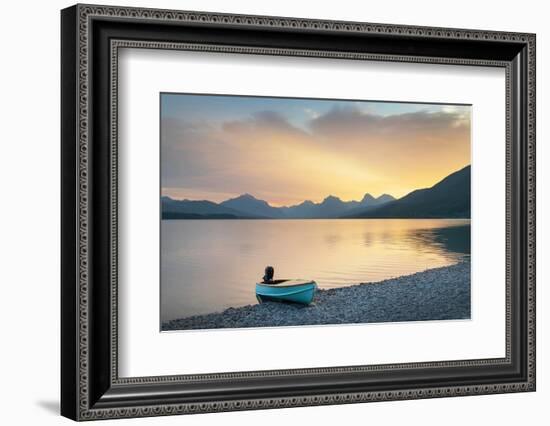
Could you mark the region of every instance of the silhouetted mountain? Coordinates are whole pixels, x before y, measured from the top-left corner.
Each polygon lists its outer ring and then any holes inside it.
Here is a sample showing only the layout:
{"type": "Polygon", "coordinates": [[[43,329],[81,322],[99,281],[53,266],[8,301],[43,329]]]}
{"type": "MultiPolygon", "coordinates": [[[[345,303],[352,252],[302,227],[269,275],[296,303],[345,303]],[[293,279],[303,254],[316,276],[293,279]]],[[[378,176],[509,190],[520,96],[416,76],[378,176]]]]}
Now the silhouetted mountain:
{"type": "Polygon", "coordinates": [[[335,196],[329,195],[318,205],[316,210],[319,217],[334,217],[339,216],[342,212],[348,210],[349,206],[339,198],[335,196]]]}
{"type": "Polygon", "coordinates": [[[364,213],[365,211],[370,210],[374,208],[395,200],[393,196],[386,194],[384,194],[377,198],[375,198],[371,195],[367,193],[360,202],[352,201],[348,203],[349,208],[338,216],[352,216],[364,213]]]}
{"type": "Polygon", "coordinates": [[[300,204],[288,207],[280,207],[280,209],[283,213],[285,217],[292,218],[309,218],[316,217],[316,210],[318,205],[309,200],[306,200],[300,204]]]}
{"type": "Polygon", "coordinates": [[[288,207],[280,207],[286,217],[291,218],[324,218],[339,217],[347,213],[354,211],[354,209],[360,209],[357,211],[362,211],[366,208],[372,206],[380,205],[395,199],[387,194],[375,199],[371,194],[366,194],[361,201],[352,201],[344,202],[339,198],[331,195],[327,197],[320,203],[314,203],[308,200],[300,204],[288,207]]]}
{"type": "Polygon", "coordinates": [[[399,199],[374,208],[367,209],[343,217],[374,218],[470,218],[471,166],[466,167],[448,176],[430,188],[416,190],[399,199]]]}
{"type": "Polygon", "coordinates": [[[383,194],[376,199],[375,198],[375,203],[371,205],[381,205],[395,200],[396,199],[392,196],[388,194],[383,194]]]}
{"type": "MultiPolygon", "coordinates": [[[[331,195],[327,196],[322,202],[317,203],[307,200],[299,204],[287,207],[272,207],[266,201],[258,199],[248,193],[222,202],[218,204],[207,200],[175,200],[167,196],[162,197],[162,219],[238,219],[267,218],[275,219],[294,218],[327,218],[350,217],[465,217],[457,205],[453,204],[452,190],[456,193],[454,201],[464,198],[468,203],[467,212],[469,216],[469,179],[467,195],[455,181],[461,180],[453,177],[457,172],[431,188],[415,191],[399,200],[388,194],[384,194],[376,198],[367,192],[360,201],[343,201],[338,197],[331,195]],[[436,197],[448,197],[443,201],[436,197]],[[428,207],[423,206],[427,203],[428,207]],[[429,206],[430,211],[426,210],[429,206]]],[[[467,169],[469,178],[469,167],[460,172],[467,169]]]]}
{"type": "Polygon", "coordinates": [[[366,193],[363,197],[361,201],[358,203],[360,206],[364,206],[364,207],[372,205],[372,204],[376,204],[377,199],[370,194],[371,193],[366,193]]]}
{"type": "Polygon", "coordinates": [[[257,199],[249,194],[244,194],[240,196],[220,203],[220,206],[227,207],[252,216],[260,216],[272,218],[283,218],[284,216],[283,212],[277,208],[271,206],[265,201],[257,199]]]}
{"type": "MultiPolygon", "coordinates": [[[[324,218],[337,217],[348,210],[350,207],[347,203],[342,201],[340,198],[330,195],[324,199],[321,203],[314,203],[308,200],[296,206],[284,207],[281,208],[285,216],[291,218],[324,218]]],[[[353,203],[357,203],[355,200],[353,203]]]]}
{"type": "Polygon", "coordinates": [[[256,218],[257,216],[244,213],[231,208],[220,205],[210,201],[204,200],[199,201],[191,200],[175,200],[168,197],[161,197],[162,207],[162,219],[195,219],[228,218],[256,218]]]}
{"type": "Polygon", "coordinates": [[[449,176],[430,188],[416,190],[396,201],[390,194],[384,194],[376,198],[367,192],[360,201],[345,202],[333,195],[327,196],[320,204],[307,200],[297,205],[286,207],[273,207],[263,200],[258,199],[249,194],[245,194],[218,204],[210,201],[174,200],[168,197],[162,197],[162,219],[234,219],[273,218],[277,219],[292,218],[407,218],[470,218],[470,195],[471,167],[467,166],[449,176]]]}
{"type": "Polygon", "coordinates": [[[383,204],[389,200],[394,198],[386,194],[376,198],[366,193],[361,201],[354,201],[344,202],[340,198],[331,195],[325,198],[320,204],[307,200],[297,205],[286,207],[272,207],[265,201],[256,198],[249,194],[244,194],[238,197],[230,199],[218,204],[207,200],[175,200],[167,196],[162,197],[162,219],[230,219],[273,218],[277,219],[290,218],[333,218],[357,211],[362,212],[366,209],[383,204]]]}
{"type": "Polygon", "coordinates": [[[162,217],[163,220],[191,219],[244,219],[261,219],[259,218],[238,216],[231,214],[199,214],[180,212],[174,212],[166,211],[168,212],[163,212],[162,217]]]}

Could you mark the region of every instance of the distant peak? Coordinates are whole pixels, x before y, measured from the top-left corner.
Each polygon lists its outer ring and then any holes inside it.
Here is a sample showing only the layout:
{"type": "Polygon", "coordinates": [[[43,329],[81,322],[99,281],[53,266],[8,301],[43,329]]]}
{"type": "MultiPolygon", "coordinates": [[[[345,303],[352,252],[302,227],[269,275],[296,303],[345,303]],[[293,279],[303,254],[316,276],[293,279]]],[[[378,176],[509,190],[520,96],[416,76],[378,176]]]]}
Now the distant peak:
{"type": "Polygon", "coordinates": [[[341,201],[340,198],[333,195],[330,195],[326,197],[323,201],[323,202],[330,201],[341,201]]]}
{"type": "Polygon", "coordinates": [[[328,207],[328,206],[333,207],[338,207],[344,204],[344,202],[338,197],[332,195],[328,195],[319,205],[319,206],[328,207]]]}
{"type": "Polygon", "coordinates": [[[257,205],[261,204],[263,205],[270,206],[269,205],[266,201],[256,198],[252,195],[248,193],[245,193],[237,197],[229,199],[223,202],[222,204],[230,205],[239,204],[247,204],[251,205],[253,204],[257,205]]]}
{"type": "Polygon", "coordinates": [[[394,198],[392,195],[384,193],[385,194],[380,195],[377,199],[378,200],[395,200],[395,196],[394,198]]]}
{"type": "Polygon", "coordinates": [[[253,199],[257,199],[254,196],[248,193],[245,193],[236,198],[242,198],[253,199]]]}
{"type": "Polygon", "coordinates": [[[244,200],[259,200],[252,195],[248,193],[244,193],[240,195],[229,199],[225,201],[244,200]]]}
{"type": "Polygon", "coordinates": [[[375,199],[370,193],[366,193],[363,197],[361,201],[362,202],[369,201],[373,201],[375,199]]]}

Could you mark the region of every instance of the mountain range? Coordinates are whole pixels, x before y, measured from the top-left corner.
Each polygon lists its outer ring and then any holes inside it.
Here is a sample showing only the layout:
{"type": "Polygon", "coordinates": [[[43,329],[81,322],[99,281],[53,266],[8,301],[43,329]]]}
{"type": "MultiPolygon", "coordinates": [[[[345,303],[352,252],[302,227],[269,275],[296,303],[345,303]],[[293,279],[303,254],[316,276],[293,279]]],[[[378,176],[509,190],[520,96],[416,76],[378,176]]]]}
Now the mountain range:
{"type": "Polygon", "coordinates": [[[296,218],[337,218],[347,214],[351,214],[356,211],[361,212],[395,200],[391,195],[385,194],[376,198],[367,193],[361,201],[352,201],[346,202],[334,196],[328,196],[319,204],[308,200],[297,205],[286,207],[272,207],[266,201],[258,199],[249,194],[244,194],[238,197],[226,200],[218,204],[205,200],[198,201],[194,200],[175,200],[166,196],[162,197],[162,213],[163,219],[213,219],[232,218],[237,219],[268,218],[273,219],[296,218]]]}
{"type": "Polygon", "coordinates": [[[470,196],[471,192],[471,167],[467,166],[462,169],[448,176],[430,188],[420,189],[414,191],[399,199],[373,210],[358,212],[346,217],[365,218],[470,218],[471,212],[470,196]]]}
{"type": "Polygon", "coordinates": [[[250,215],[244,212],[209,201],[205,200],[175,200],[171,198],[163,196],[161,199],[162,205],[162,219],[232,219],[245,218],[249,219],[256,218],[265,218],[269,216],[250,215]]]}
{"type": "Polygon", "coordinates": [[[286,207],[275,207],[249,194],[245,194],[219,203],[203,200],[176,200],[165,196],[161,197],[163,219],[263,219],[310,218],[470,218],[470,165],[443,179],[430,188],[416,190],[397,200],[387,193],[376,198],[367,193],[360,201],[344,201],[331,194],[318,204],[308,200],[296,205],[286,207]]]}

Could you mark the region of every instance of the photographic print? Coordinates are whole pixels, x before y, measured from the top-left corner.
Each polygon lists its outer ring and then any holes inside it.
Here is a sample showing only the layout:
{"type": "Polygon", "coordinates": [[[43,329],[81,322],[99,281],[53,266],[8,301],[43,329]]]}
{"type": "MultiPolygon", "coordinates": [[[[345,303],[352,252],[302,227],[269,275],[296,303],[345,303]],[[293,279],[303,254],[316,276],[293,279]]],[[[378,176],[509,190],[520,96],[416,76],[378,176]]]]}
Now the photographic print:
{"type": "Polygon", "coordinates": [[[61,11],[61,342],[61,414],[76,421],[529,392],[536,391],[536,37],[534,33],[357,22],[77,4],[61,11]]]}
{"type": "Polygon", "coordinates": [[[160,148],[161,152],[160,331],[351,324],[470,319],[471,105],[201,94],[160,93],[160,148]]]}

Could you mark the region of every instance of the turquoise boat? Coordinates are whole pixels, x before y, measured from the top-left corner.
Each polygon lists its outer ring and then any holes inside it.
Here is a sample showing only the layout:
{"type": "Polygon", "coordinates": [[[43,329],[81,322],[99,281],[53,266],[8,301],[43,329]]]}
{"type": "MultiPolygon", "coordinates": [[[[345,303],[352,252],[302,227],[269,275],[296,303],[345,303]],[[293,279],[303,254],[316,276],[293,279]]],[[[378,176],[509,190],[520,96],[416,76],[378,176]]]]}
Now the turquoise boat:
{"type": "Polygon", "coordinates": [[[307,305],[309,305],[313,300],[317,285],[315,281],[309,280],[287,279],[289,280],[273,280],[268,283],[262,282],[256,284],[256,297],[259,303],[266,301],[275,301],[297,303],[307,305]]]}

